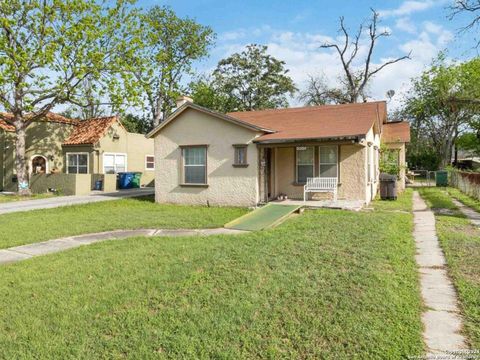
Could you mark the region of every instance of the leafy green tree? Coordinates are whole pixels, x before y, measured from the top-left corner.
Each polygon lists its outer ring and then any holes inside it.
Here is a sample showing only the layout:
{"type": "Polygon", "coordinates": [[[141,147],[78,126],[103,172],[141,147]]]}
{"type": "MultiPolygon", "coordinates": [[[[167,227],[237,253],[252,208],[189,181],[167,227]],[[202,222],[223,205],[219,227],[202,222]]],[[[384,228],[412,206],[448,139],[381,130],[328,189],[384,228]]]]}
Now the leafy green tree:
{"type": "Polygon", "coordinates": [[[152,121],[147,117],[137,115],[133,114],[126,114],[121,118],[121,122],[127,131],[134,133],[147,134],[153,127],[152,121]]]}
{"type": "Polygon", "coordinates": [[[120,0],[110,6],[99,4],[93,0],[10,0],[0,2],[0,106],[14,115],[12,119],[3,119],[14,125],[16,134],[15,149],[15,167],[19,183],[20,193],[25,194],[29,193],[25,149],[26,129],[35,121],[39,120],[57,105],[69,103],[84,106],[84,100],[79,89],[82,82],[89,77],[108,93],[113,102],[117,103],[135,99],[135,94],[120,86],[130,83],[130,67],[128,60],[134,53],[139,42],[133,30],[136,26],[136,10],[130,6],[133,2],[120,0]]]}
{"type": "Polygon", "coordinates": [[[194,81],[189,84],[190,94],[191,97],[196,104],[203,106],[209,109],[214,110],[221,112],[226,112],[231,111],[235,108],[236,104],[233,98],[221,92],[216,86],[214,82],[211,78],[206,77],[202,77],[194,81]]]}
{"type": "Polygon", "coordinates": [[[480,132],[468,132],[459,136],[456,141],[455,145],[458,150],[466,151],[470,153],[475,156],[480,156],[480,132]]]}
{"type": "Polygon", "coordinates": [[[225,112],[233,111],[256,110],[284,107],[288,107],[288,95],[293,95],[297,89],[289,76],[284,62],[277,59],[267,53],[267,47],[253,44],[247,46],[245,50],[240,53],[236,53],[227,58],[220,61],[213,73],[213,79],[211,83],[203,83],[194,88],[193,97],[198,99],[200,105],[213,105],[217,110],[225,112]]]}
{"type": "Polygon", "coordinates": [[[477,86],[471,82],[476,81],[476,77],[471,75],[480,71],[480,62],[474,61],[461,64],[446,64],[442,54],[433,64],[431,68],[426,71],[419,77],[412,81],[412,87],[407,96],[404,110],[406,116],[410,118],[415,136],[413,142],[423,139],[427,140],[441,159],[440,166],[444,167],[450,164],[453,145],[461,132],[478,122],[478,112],[470,102],[457,101],[463,99],[466,95],[479,97],[480,93],[476,95],[472,93],[477,86]]]}
{"type": "Polygon", "coordinates": [[[171,8],[167,7],[153,6],[142,18],[142,40],[143,46],[132,61],[138,66],[134,73],[140,86],[141,92],[145,96],[149,111],[155,125],[159,124],[169,113],[175,105],[175,101],[182,91],[181,82],[183,75],[192,73],[192,63],[208,55],[208,50],[214,41],[215,35],[210,27],[204,26],[189,18],[179,18],[171,8]]]}

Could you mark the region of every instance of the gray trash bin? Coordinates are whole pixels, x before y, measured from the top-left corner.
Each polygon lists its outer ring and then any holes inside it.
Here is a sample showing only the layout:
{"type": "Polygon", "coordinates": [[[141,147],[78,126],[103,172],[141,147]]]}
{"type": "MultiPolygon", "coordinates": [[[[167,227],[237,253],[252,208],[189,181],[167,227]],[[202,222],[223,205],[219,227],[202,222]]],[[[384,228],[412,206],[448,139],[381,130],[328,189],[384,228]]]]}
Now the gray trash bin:
{"type": "Polygon", "coordinates": [[[384,173],[380,174],[380,196],[382,200],[396,200],[397,198],[397,189],[396,184],[397,180],[397,176],[395,175],[387,174],[384,173]]]}

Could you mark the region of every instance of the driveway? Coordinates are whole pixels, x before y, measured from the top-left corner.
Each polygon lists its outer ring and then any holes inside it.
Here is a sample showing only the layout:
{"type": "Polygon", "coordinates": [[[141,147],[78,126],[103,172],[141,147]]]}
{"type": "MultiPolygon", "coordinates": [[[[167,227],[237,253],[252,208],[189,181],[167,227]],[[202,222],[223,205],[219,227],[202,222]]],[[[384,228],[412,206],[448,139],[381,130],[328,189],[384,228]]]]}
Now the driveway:
{"type": "Polygon", "coordinates": [[[154,194],[154,188],[142,188],[138,189],[119,190],[115,192],[109,193],[95,192],[89,195],[79,196],[61,196],[35,200],[17,201],[0,204],[0,214],[42,209],[54,208],[64,206],[83,204],[104,201],[109,201],[118,199],[152,195],[154,194]]]}

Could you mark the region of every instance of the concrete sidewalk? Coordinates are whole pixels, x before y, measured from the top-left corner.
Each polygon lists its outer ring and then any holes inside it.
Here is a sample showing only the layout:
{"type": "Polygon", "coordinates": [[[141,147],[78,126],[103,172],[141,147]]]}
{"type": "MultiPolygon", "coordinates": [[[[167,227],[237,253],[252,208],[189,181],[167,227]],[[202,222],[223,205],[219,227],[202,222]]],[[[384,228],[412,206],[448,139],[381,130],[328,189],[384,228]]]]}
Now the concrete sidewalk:
{"type": "Polygon", "coordinates": [[[458,208],[470,221],[473,225],[480,227],[480,213],[479,213],[473,209],[465,205],[456,199],[452,199],[453,202],[458,208]]]}
{"type": "Polygon", "coordinates": [[[109,240],[125,239],[125,238],[142,236],[147,237],[157,236],[162,237],[195,236],[230,235],[234,235],[246,233],[245,231],[236,230],[221,228],[216,228],[212,229],[147,229],[125,230],[120,230],[74,236],[62,238],[36,243],[23,245],[0,250],[0,265],[17,262],[34,257],[59,252],[89,244],[109,240]]]}
{"type": "Polygon", "coordinates": [[[95,192],[90,195],[78,196],[61,196],[35,200],[15,201],[0,204],[0,214],[12,213],[17,212],[53,208],[64,206],[82,204],[105,201],[115,200],[123,198],[127,198],[152,195],[154,194],[154,188],[142,188],[136,189],[120,190],[116,192],[109,193],[95,192]]]}
{"type": "Polygon", "coordinates": [[[457,303],[457,297],[455,289],[447,274],[445,257],[440,247],[436,233],[434,213],[429,209],[416,190],[413,195],[414,227],[414,234],[417,250],[416,260],[419,267],[422,298],[427,309],[422,315],[422,320],[424,327],[424,340],[427,347],[428,355],[447,355],[454,351],[468,350],[465,339],[461,333],[463,324],[457,303]]]}

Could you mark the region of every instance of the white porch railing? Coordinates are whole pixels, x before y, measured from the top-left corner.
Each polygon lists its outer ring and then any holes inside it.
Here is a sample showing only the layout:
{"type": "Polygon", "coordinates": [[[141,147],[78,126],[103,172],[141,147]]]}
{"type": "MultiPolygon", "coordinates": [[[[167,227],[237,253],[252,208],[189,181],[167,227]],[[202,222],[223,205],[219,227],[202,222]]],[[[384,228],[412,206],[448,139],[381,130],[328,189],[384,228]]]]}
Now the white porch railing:
{"type": "Polygon", "coordinates": [[[334,201],[337,201],[338,178],[334,177],[316,177],[314,178],[307,178],[307,182],[304,188],[304,202],[307,198],[307,193],[316,192],[333,192],[334,201]]]}

